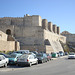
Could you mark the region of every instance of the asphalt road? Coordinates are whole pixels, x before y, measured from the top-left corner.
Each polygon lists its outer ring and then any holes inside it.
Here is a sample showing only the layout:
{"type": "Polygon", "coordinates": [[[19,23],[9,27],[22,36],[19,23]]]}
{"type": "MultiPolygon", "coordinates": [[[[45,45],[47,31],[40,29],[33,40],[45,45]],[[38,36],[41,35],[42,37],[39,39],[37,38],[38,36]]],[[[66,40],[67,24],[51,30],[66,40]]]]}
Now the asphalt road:
{"type": "MultiPolygon", "coordinates": [[[[9,67],[7,69],[10,69],[8,71],[0,71],[0,75],[75,75],[75,59],[67,59],[67,57],[64,58],[59,58],[55,60],[53,60],[46,63],[43,63],[43,64],[34,65],[32,67],[9,67]],[[11,69],[11,70],[10,70],[11,69]]],[[[0,68],[0,69],[2,69],[0,68]]]]}

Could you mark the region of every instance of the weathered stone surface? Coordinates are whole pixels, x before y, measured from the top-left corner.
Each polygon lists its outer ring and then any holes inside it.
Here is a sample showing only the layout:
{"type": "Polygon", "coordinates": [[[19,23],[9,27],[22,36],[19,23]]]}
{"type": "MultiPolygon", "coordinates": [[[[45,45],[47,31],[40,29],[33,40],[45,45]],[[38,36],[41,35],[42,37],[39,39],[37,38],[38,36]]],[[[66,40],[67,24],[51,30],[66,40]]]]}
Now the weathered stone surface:
{"type": "Polygon", "coordinates": [[[42,22],[42,28],[48,30],[48,23],[47,19],[43,19],[42,22]]]}
{"type": "Polygon", "coordinates": [[[53,32],[53,26],[52,22],[48,22],[48,27],[49,31],[53,32]]]}
{"type": "Polygon", "coordinates": [[[51,22],[48,23],[47,19],[40,19],[42,18],[38,15],[33,15],[31,16],[27,15],[21,18],[17,17],[19,18],[15,17],[17,18],[8,17],[10,18],[5,17],[7,18],[0,18],[0,30],[4,32],[5,33],[7,33],[8,29],[9,30],[11,35],[16,38],[16,40],[20,42],[20,45],[21,49],[28,49],[32,51],[32,50],[36,50],[46,52],[48,53],[53,52],[57,52],[61,50],[62,51],[63,51],[62,47],[59,41],[60,40],[64,43],[66,43],[66,39],[65,37],[60,35],[60,29],[56,27],[58,26],[54,25],[54,28],[51,22]],[[54,30],[54,34],[53,32],[54,30]],[[56,34],[57,33],[59,34],[56,34]]]}
{"type": "Polygon", "coordinates": [[[60,34],[60,27],[57,27],[57,34],[60,34]]]}
{"type": "Polygon", "coordinates": [[[15,51],[15,50],[19,50],[20,48],[19,42],[17,42],[17,41],[15,42],[15,40],[12,40],[13,39],[12,36],[8,38],[8,35],[1,31],[0,31],[0,51],[5,51],[6,53],[7,51],[15,51]],[[8,39],[7,39],[8,38],[8,39]]]}
{"type": "Polygon", "coordinates": [[[53,25],[53,32],[56,33],[57,33],[57,26],[55,25],[53,25]]]}
{"type": "Polygon", "coordinates": [[[60,33],[68,39],[65,41],[75,43],[75,34],[70,33],[67,31],[62,31],[64,32],[60,33]]]}

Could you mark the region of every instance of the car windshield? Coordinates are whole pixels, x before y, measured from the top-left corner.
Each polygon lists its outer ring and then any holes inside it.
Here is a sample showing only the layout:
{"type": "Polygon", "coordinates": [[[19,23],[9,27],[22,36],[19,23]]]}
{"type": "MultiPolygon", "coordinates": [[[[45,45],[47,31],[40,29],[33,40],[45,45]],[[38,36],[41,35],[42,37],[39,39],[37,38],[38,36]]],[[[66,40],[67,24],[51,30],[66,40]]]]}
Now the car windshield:
{"type": "Polygon", "coordinates": [[[75,53],[71,53],[68,55],[75,55],[75,53]]]}
{"type": "Polygon", "coordinates": [[[10,58],[16,58],[16,55],[15,54],[11,54],[10,58]]]}
{"type": "Polygon", "coordinates": [[[18,51],[16,52],[13,53],[18,53],[23,54],[23,52],[18,51]]]}
{"type": "Polygon", "coordinates": [[[24,55],[26,54],[23,55],[18,58],[22,59],[20,58],[24,59],[22,58],[28,58],[28,55],[24,55]]]}

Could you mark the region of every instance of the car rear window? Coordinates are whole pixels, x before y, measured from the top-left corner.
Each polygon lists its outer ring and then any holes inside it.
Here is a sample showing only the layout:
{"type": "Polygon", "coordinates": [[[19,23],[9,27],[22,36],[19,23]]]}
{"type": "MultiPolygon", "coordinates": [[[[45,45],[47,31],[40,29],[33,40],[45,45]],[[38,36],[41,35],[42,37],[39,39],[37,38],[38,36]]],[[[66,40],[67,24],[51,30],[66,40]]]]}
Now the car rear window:
{"type": "Polygon", "coordinates": [[[11,55],[9,58],[16,58],[16,55],[12,54],[11,55]]]}
{"type": "Polygon", "coordinates": [[[23,55],[18,58],[22,58],[23,59],[24,58],[28,58],[28,55],[24,55],[26,54],[23,55]]]}

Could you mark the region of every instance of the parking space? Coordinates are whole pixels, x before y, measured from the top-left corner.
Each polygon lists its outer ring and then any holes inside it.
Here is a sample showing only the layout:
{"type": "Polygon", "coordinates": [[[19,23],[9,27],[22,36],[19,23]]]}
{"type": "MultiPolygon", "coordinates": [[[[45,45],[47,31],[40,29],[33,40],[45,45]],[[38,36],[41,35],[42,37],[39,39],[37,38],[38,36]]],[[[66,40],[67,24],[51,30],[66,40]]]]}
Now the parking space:
{"type": "MultiPolygon", "coordinates": [[[[17,66],[13,65],[8,65],[6,69],[5,67],[0,68],[0,72],[6,72],[11,71],[20,70],[24,69],[29,68],[28,66],[22,67],[15,65],[17,66]]],[[[63,58],[67,58],[67,56],[61,56],[63,57],[53,58],[52,59],[52,60],[47,62],[48,63],[46,63],[41,64],[41,63],[37,65],[33,65],[33,66],[44,65],[44,64],[48,65],[46,64],[51,62],[51,61],[59,59],[63,58]]],[[[56,61],[54,61],[54,62],[55,62],[56,61]]]]}

